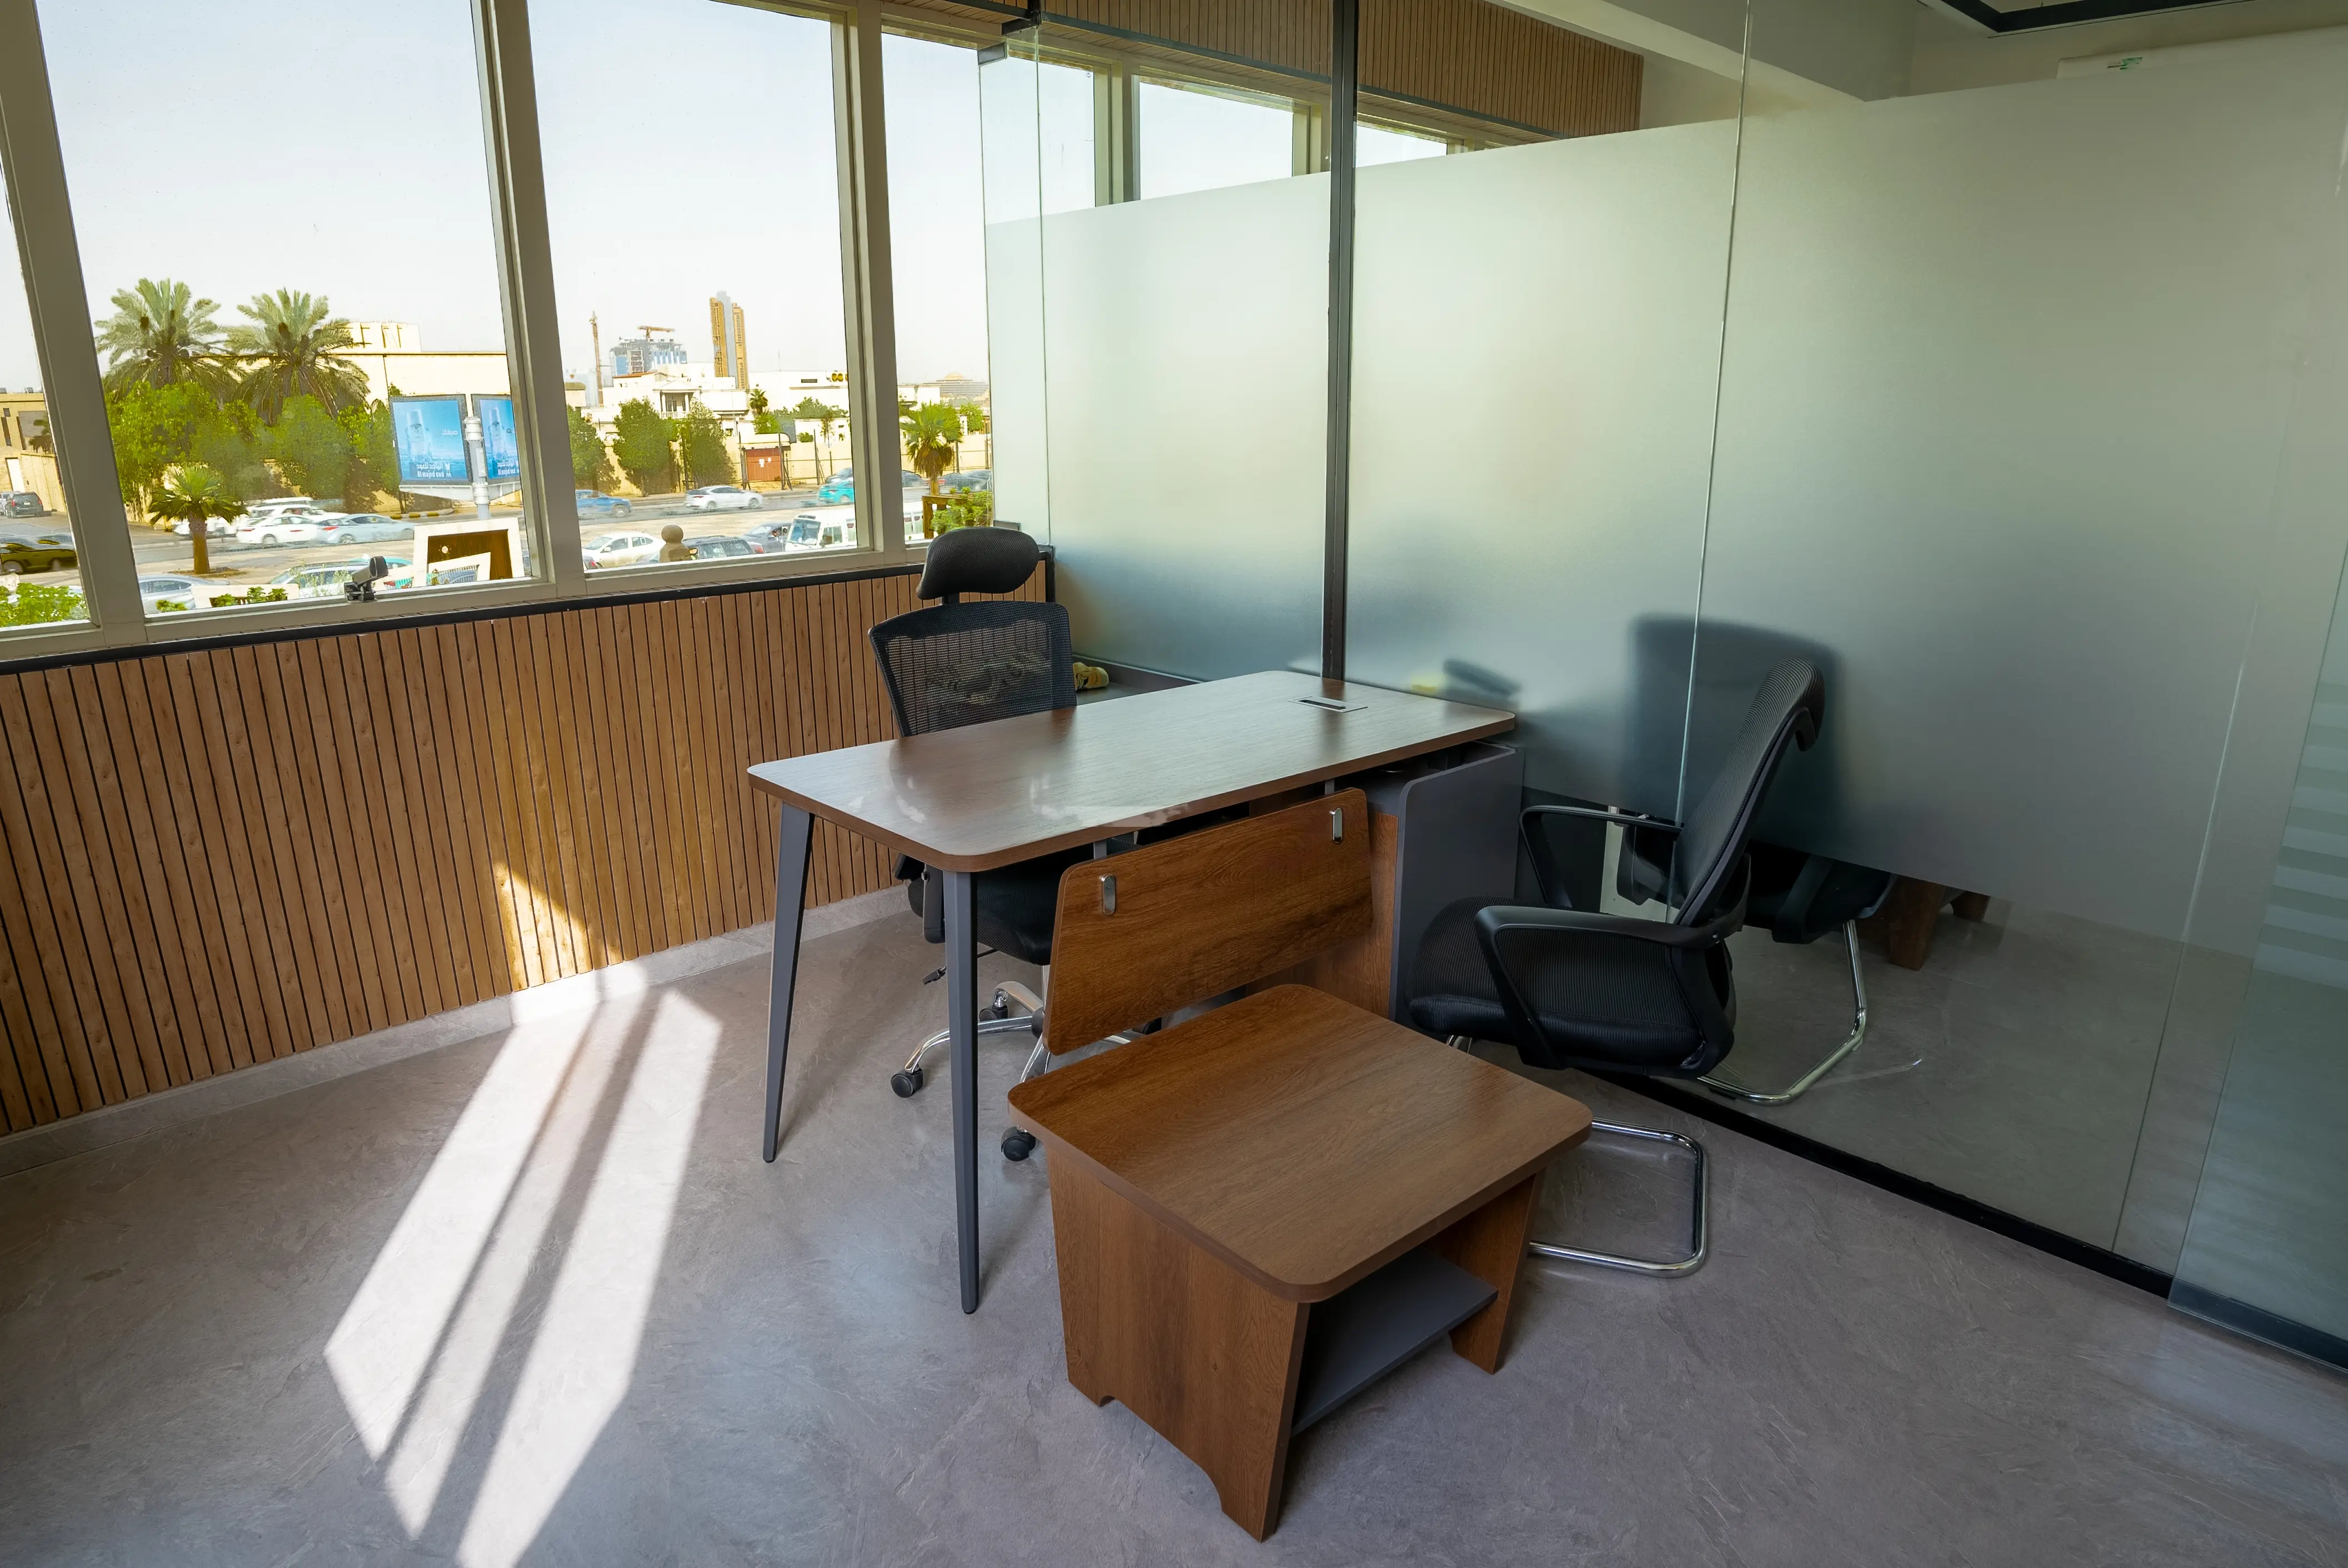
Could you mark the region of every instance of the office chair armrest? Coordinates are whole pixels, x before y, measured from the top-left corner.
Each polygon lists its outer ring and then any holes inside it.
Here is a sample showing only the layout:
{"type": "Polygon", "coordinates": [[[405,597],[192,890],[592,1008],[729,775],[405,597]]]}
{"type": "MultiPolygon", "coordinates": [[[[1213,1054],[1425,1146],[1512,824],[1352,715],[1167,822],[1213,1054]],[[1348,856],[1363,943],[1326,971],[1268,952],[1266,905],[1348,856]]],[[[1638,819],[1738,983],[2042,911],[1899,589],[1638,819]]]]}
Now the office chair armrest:
{"type": "Polygon", "coordinates": [[[1479,910],[1476,917],[1479,934],[1487,945],[1505,932],[1533,930],[1596,937],[1623,938],[1676,949],[1697,950],[1712,945],[1735,930],[1742,922],[1742,907],[1702,927],[1688,927],[1671,923],[1625,916],[1533,906],[1493,905],[1479,910]]]}

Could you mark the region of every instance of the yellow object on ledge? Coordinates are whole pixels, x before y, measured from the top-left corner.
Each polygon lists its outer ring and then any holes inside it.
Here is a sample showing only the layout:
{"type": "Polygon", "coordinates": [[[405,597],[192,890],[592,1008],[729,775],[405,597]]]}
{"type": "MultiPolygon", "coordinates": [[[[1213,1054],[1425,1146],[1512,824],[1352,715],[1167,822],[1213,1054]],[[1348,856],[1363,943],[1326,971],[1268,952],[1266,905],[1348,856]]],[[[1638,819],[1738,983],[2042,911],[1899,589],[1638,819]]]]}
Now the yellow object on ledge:
{"type": "Polygon", "coordinates": [[[1103,668],[1077,661],[1074,664],[1075,685],[1077,690],[1084,691],[1105,689],[1109,682],[1107,671],[1103,668]]]}

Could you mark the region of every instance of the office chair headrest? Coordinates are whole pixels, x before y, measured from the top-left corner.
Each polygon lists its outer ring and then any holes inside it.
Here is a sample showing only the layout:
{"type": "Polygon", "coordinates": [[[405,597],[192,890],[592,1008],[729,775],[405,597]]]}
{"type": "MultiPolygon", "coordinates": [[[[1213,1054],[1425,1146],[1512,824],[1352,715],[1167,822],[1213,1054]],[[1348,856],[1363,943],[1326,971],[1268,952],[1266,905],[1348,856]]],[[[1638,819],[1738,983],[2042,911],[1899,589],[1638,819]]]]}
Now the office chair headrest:
{"type": "Polygon", "coordinates": [[[944,599],[950,601],[965,593],[1009,593],[1020,588],[1032,574],[1041,553],[1033,537],[1013,528],[982,526],[953,529],[932,542],[916,591],[921,600],[944,599]]]}

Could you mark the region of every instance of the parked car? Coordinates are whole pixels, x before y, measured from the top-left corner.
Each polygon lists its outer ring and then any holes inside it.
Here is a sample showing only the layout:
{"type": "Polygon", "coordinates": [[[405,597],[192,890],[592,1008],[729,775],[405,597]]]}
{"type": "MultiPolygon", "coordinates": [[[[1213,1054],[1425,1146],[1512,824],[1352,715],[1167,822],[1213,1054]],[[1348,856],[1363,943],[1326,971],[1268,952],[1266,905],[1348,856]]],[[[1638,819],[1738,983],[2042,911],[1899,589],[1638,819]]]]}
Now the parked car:
{"type": "Polygon", "coordinates": [[[343,519],[344,514],[331,513],[316,508],[288,507],[256,518],[249,516],[235,528],[234,538],[239,544],[267,547],[289,543],[314,542],[324,537],[324,528],[343,519]]]}
{"type": "Polygon", "coordinates": [[[941,488],[946,491],[993,489],[992,474],[990,468],[944,474],[941,479],[941,488]]]}
{"type": "Polygon", "coordinates": [[[716,559],[756,555],[764,552],[750,540],[741,537],[711,535],[688,537],[682,542],[692,551],[695,559],[716,559]]]}
{"type": "MultiPolygon", "coordinates": [[[[814,505],[840,505],[851,502],[855,497],[853,467],[839,470],[819,487],[814,500],[814,505]]],[[[926,482],[919,474],[910,470],[900,470],[902,487],[909,490],[925,487],[926,482]]]]}
{"type": "Polygon", "coordinates": [[[61,543],[47,539],[30,541],[9,539],[0,541],[0,575],[14,576],[27,572],[37,572],[73,568],[78,560],[70,541],[61,543]]]}
{"type": "Polygon", "coordinates": [[[763,507],[763,499],[758,494],[733,485],[718,485],[692,489],[687,492],[685,501],[687,509],[695,511],[759,509],[763,507]]]}
{"type": "Polygon", "coordinates": [[[583,564],[591,570],[634,564],[657,559],[661,542],[655,535],[639,531],[623,531],[607,534],[588,541],[582,547],[583,564]]]}
{"type": "Polygon", "coordinates": [[[144,612],[150,615],[161,612],[161,606],[168,602],[189,610],[210,609],[211,591],[207,585],[193,578],[175,575],[141,576],[138,580],[144,612]]]}
{"type": "MultiPolygon", "coordinates": [[[[341,599],[345,586],[353,575],[366,565],[369,557],[361,556],[337,563],[312,563],[288,569],[273,577],[263,587],[284,589],[289,599],[341,599]]],[[[408,558],[385,557],[386,561],[395,574],[405,572],[410,565],[408,558]]],[[[407,584],[378,582],[378,591],[407,584]]]]}
{"type": "Polygon", "coordinates": [[[47,508],[37,493],[30,491],[0,492],[0,515],[10,517],[40,517],[48,515],[47,508]]]}
{"type": "MultiPolygon", "coordinates": [[[[231,538],[237,528],[252,520],[249,515],[234,521],[216,516],[208,519],[207,536],[213,539],[225,539],[231,538]]],[[[191,533],[191,524],[183,519],[173,523],[172,531],[180,538],[189,538],[191,533]]]]}
{"type": "Polygon", "coordinates": [[[379,542],[413,537],[414,525],[376,513],[347,515],[320,526],[318,537],[323,542],[331,544],[379,542]]]}
{"type": "Polygon", "coordinates": [[[317,507],[318,504],[314,497],[306,496],[294,496],[265,498],[248,503],[247,517],[256,517],[263,514],[292,509],[317,507]]]}
{"type": "Polygon", "coordinates": [[[591,517],[608,517],[625,518],[632,515],[633,506],[627,498],[609,496],[593,490],[577,490],[575,494],[578,515],[583,518],[591,517]]]}

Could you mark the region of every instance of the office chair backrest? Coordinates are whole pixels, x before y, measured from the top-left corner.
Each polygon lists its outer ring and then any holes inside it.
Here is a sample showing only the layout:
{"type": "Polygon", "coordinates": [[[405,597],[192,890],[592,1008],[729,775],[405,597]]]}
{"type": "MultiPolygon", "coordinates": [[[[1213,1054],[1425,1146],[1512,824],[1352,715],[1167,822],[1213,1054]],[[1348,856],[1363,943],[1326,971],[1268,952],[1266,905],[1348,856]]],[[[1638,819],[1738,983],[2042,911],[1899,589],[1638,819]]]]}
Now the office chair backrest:
{"type": "Polygon", "coordinates": [[[1074,706],[1076,699],[1071,631],[1065,606],[1018,600],[960,601],[963,592],[1009,593],[1031,577],[1040,553],[1033,538],[1014,529],[970,528],[950,531],[933,542],[916,593],[945,601],[873,625],[870,634],[901,735],[908,736],[995,719],[1074,706]]]}
{"type": "Polygon", "coordinates": [[[1790,743],[1806,751],[1816,740],[1823,715],[1823,681],[1816,667],[1806,661],[1790,660],[1776,665],[1762,682],[1715,778],[1684,824],[1673,857],[1674,898],[1680,907],[1676,922],[1684,927],[1707,924],[1721,912],[1715,906],[1740,881],[1734,876],[1744,856],[1754,821],[1790,743]]]}
{"type": "Polygon", "coordinates": [[[1370,824],[1365,795],[1354,788],[1231,824],[1073,866],[1062,876],[1054,938],[1054,964],[1045,1011],[1045,1043],[1060,1054],[1289,968],[1342,941],[1365,934],[1371,928],[1370,824]]]}

